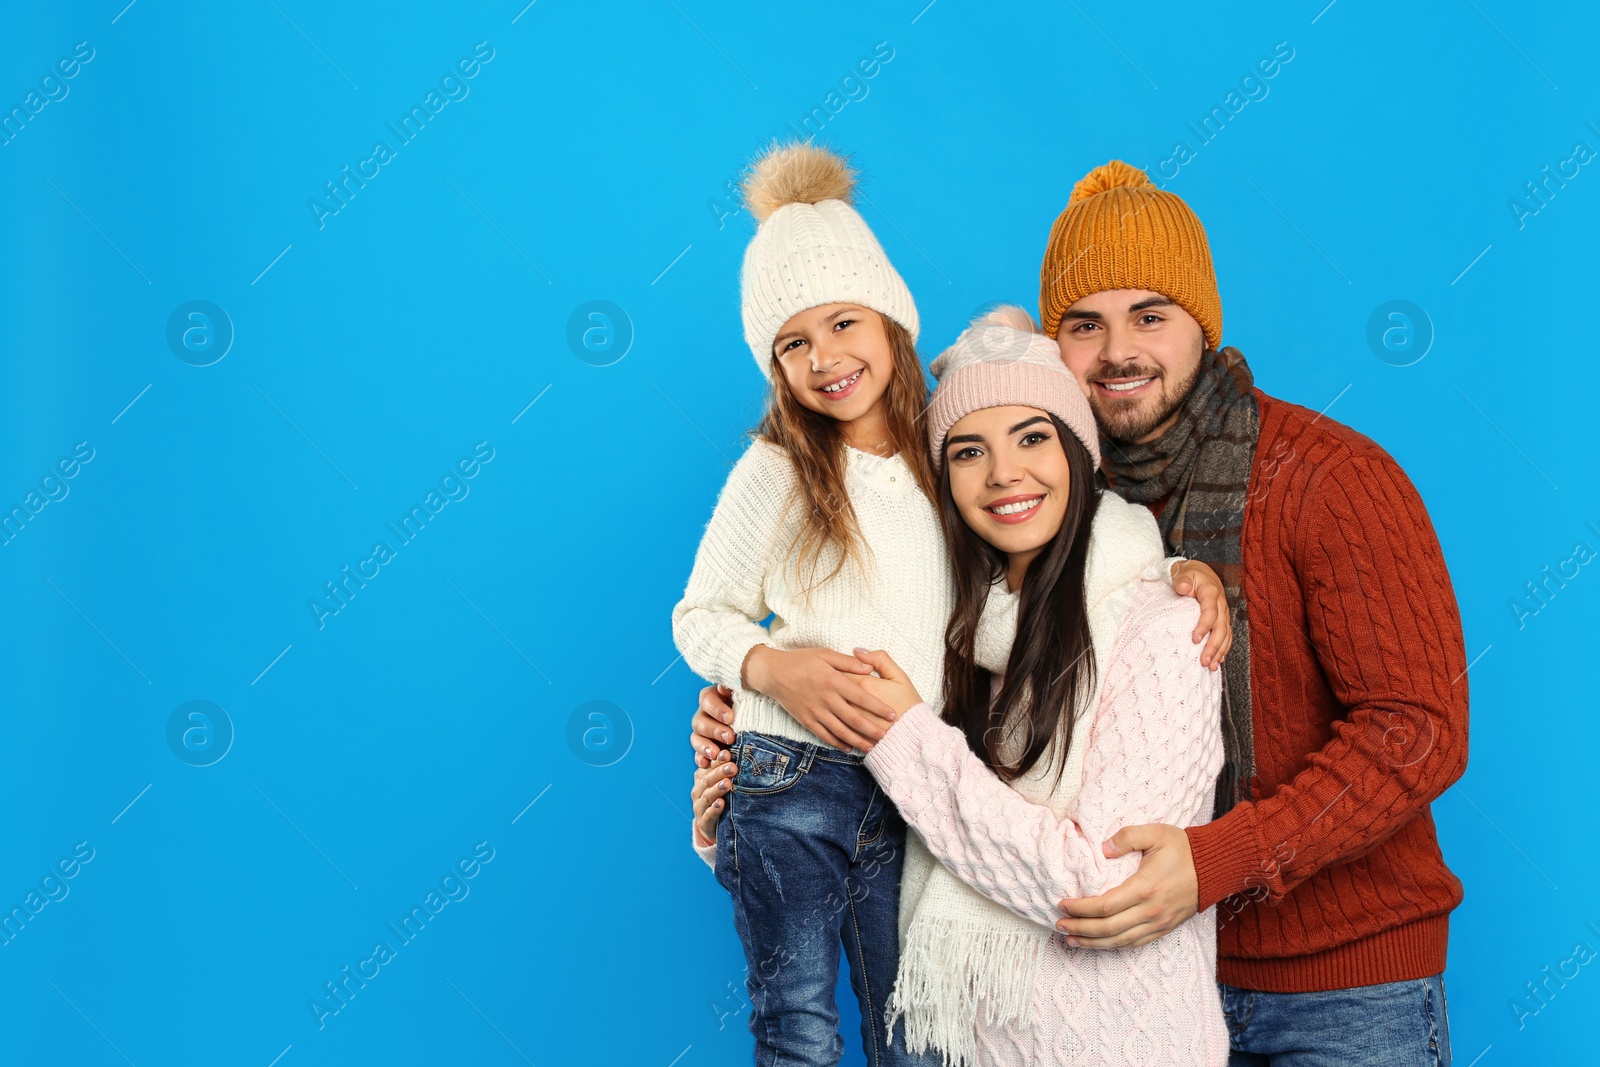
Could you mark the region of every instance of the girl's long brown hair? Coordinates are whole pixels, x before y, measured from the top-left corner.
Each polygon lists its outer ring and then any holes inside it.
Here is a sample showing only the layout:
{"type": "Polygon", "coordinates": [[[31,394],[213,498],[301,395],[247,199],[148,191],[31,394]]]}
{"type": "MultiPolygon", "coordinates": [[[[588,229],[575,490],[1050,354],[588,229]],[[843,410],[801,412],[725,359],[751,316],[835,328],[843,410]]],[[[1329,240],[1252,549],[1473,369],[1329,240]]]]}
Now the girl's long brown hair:
{"type": "Polygon", "coordinates": [[[963,730],[971,750],[1005,781],[1014,781],[1032,769],[1055,738],[1057,774],[1063,773],[1073,725],[1081,705],[1094,690],[1095,667],[1084,586],[1090,528],[1100,500],[1091,458],[1078,437],[1052,414],[1054,426],[1069,463],[1069,499],[1059,532],[1028,567],[1022,585],[1015,639],[997,698],[990,703],[991,672],[976,665],[975,634],[990,588],[1005,572],[1008,557],[967,526],[952,497],[948,463],[943,464],[938,501],[956,582],[956,604],[946,632],[943,720],[963,730]],[[1018,758],[1009,762],[1000,755],[1001,740],[1020,727],[1026,744],[1018,758]]]}
{"type": "MultiPolygon", "coordinates": [[[[787,386],[776,354],[770,364],[771,391],[765,414],[754,433],[787,452],[797,472],[796,494],[807,515],[789,551],[795,553],[800,573],[813,573],[829,544],[840,550],[829,574],[806,584],[810,590],[834,577],[850,559],[860,563],[868,552],[845,488],[845,447],[839,421],[802,406],[787,386]]],[[[893,357],[891,377],[883,398],[891,443],[908,464],[923,492],[933,501],[938,489],[921,422],[929,398],[925,374],[908,330],[888,317],[880,315],[893,357]]]]}

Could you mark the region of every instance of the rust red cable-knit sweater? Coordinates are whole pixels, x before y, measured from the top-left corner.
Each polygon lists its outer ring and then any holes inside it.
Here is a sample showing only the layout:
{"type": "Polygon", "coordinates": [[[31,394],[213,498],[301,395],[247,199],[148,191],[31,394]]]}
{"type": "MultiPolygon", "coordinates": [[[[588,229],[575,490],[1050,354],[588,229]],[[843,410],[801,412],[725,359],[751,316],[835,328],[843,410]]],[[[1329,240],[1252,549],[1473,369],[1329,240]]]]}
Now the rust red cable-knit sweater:
{"type": "Polygon", "coordinates": [[[1242,524],[1243,584],[1249,615],[1256,775],[1252,797],[1213,822],[1187,830],[1198,876],[1200,909],[1218,904],[1218,973],[1225,984],[1273,992],[1317,991],[1425,977],[1445,968],[1449,912],[1462,900],[1462,886],[1442,859],[1429,806],[1466,768],[1468,713],[1466,663],[1458,609],[1438,541],[1418,493],[1396,462],[1370,439],[1323,416],[1254,390],[1260,406],[1260,432],[1242,524]]]}

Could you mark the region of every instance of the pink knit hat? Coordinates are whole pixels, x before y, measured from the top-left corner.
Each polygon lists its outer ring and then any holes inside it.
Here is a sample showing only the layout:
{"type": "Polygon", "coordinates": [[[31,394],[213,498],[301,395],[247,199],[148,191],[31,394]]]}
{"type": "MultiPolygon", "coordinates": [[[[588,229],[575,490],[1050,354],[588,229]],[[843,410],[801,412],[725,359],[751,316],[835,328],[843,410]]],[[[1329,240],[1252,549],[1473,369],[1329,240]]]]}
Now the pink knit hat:
{"type": "Polygon", "coordinates": [[[1100,463],[1099,435],[1090,406],[1078,382],[1063,364],[1056,343],[1039,332],[1029,313],[1017,306],[1001,306],[979,317],[932,363],[931,370],[938,382],[927,411],[929,442],[936,469],[944,467],[944,444],[951,427],[966,414],[983,408],[1014,405],[1040,408],[1056,416],[1076,435],[1088,452],[1096,470],[1100,463]]]}

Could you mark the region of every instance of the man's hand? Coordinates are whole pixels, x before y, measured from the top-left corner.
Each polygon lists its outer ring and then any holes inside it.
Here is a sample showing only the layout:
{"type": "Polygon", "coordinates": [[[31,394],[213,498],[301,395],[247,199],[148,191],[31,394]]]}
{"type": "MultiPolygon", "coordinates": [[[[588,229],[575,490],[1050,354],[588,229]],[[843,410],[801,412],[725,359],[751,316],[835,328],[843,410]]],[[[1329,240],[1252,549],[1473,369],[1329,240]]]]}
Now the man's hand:
{"type": "Polygon", "coordinates": [[[1191,638],[1196,644],[1209,634],[1209,639],[1202,651],[1201,663],[1214,671],[1219,669],[1231,646],[1232,638],[1230,618],[1224,585],[1215,571],[1203,562],[1187,560],[1175,566],[1172,572],[1173,590],[1180,595],[1195,597],[1201,606],[1201,616],[1191,638]]]}
{"type": "Polygon", "coordinates": [[[1180,827],[1164,824],[1144,824],[1124,828],[1102,846],[1107,858],[1116,858],[1137,851],[1145,853],[1137,872],[1119,886],[1099,896],[1058,902],[1066,917],[1056,923],[1057,929],[1069,935],[1068,944],[1073,947],[1108,949],[1145,945],[1168,933],[1197,912],[1198,884],[1188,837],[1180,827]]]}
{"type": "Polygon", "coordinates": [[[708,768],[714,763],[728,758],[728,752],[719,746],[734,742],[734,732],[731,727],[734,715],[731,705],[732,691],[725,686],[706,686],[700,693],[698,709],[692,720],[691,746],[694,750],[697,768],[708,768]]]}
{"type": "Polygon", "coordinates": [[[691,796],[696,845],[706,847],[716,843],[716,827],[726,807],[726,796],[732,787],[732,777],[738,770],[727,752],[723,752],[708,767],[696,771],[691,796]]]}

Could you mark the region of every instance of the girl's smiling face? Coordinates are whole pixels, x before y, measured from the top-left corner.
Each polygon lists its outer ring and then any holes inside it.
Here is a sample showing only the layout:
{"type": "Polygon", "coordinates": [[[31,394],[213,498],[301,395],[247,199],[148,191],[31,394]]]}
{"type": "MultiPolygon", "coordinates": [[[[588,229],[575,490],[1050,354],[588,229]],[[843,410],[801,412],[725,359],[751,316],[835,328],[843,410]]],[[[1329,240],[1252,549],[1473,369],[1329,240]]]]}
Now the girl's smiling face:
{"type": "Polygon", "coordinates": [[[951,497],[965,522],[977,534],[1009,557],[1010,587],[1017,588],[1028,565],[1061,529],[1070,493],[1070,467],[1053,418],[1042,409],[1023,406],[999,406],[972,411],[954,423],[946,439],[944,458],[948,468],[951,497]]]}
{"type": "Polygon", "coordinates": [[[784,323],[773,343],[773,354],[787,386],[802,406],[844,423],[851,423],[877,410],[894,373],[894,355],[880,313],[850,303],[830,303],[802,311],[784,323]]]}

